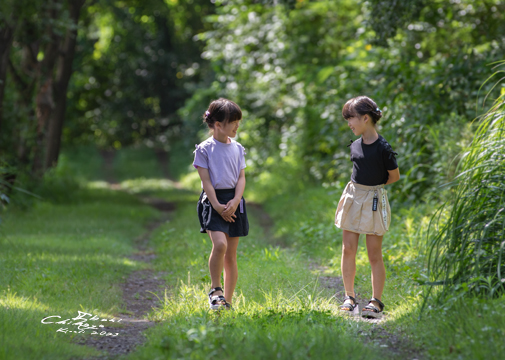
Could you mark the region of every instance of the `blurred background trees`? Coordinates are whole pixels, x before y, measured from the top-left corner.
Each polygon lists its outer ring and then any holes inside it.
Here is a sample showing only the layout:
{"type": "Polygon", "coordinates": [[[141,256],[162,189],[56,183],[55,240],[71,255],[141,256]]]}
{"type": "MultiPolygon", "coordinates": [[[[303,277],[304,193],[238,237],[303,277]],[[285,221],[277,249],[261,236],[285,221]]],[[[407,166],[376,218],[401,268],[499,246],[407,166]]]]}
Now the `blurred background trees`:
{"type": "MultiPolygon", "coordinates": [[[[36,180],[57,163],[60,150],[78,145],[89,145],[106,150],[142,145],[170,153],[175,147],[188,154],[207,132],[200,118],[211,100],[220,96],[231,98],[244,109],[244,119],[238,140],[248,149],[249,177],[253,182],[281,190],[280,184],[299,187],[306,183],[329,184],[348,179],[350,166],[347,148],[351,134],[341,116],[341,108],[349,97],[365,94],[375,99],[385,113],[378,128],[398,153],[402,179],[396,199],[410,201],[420,198],[437,184],[453,175],[460,150],[472,138],[472,121],[484,110],[482,100],[494,84],[481,86],[493,71],[491,64],[504,58],[505,36],[505,0],[408,1],[304,0],[240,0],[234,1],[182,0],[83,0],[17,1],[7,0],[0,5],[0,157],[4,187],[17,174],[27,174],[36,180]]],[[[491,92],[490,99],[496,98],[504,90],[501,84],[491,92]]]]}

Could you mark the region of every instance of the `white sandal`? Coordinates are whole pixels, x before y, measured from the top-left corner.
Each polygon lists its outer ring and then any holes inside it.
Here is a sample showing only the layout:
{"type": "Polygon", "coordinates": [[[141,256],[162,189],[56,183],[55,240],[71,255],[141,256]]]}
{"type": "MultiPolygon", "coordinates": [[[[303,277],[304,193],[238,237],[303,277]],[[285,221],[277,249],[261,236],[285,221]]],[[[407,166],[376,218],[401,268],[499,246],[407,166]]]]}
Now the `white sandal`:
{"type": "Polygon", "coordinates": [[[227,303],[225,297],[222,295],[218,295],[212,296],[213,292],[219,291],[223,292],[223,289],[220,287],[216,287],[212,289],[211,289],[208,295],[209,297],[209,306],[211,310],[218,310],[226,306],[227,303]]]}

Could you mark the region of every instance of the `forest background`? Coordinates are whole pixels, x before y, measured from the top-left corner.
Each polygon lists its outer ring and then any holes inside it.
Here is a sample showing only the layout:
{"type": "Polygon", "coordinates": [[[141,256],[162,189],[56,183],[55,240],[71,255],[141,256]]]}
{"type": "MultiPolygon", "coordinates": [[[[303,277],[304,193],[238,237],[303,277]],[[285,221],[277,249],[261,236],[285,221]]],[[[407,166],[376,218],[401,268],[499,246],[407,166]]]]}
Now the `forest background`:
{"type": "MultiPolygon", "coordinates": [[[[31,1],[3,2],[0,57],[0,143],[3,166],[23,183],[25,175],[38,179],[57,164],[61,150],[81,145],[91,145],[104,150],[144,145],[162,152],[183,146],[187,153],[206,130],[199,120],[211,100],[222,95],[234,99],[244,109],[244,119],[238,140],[248,149],[248,174],[251,182],[281,191],[287,186],[297,187],[310,182],[330,184],[348,177],[348,155],[345,147],[350,137],[340,114],[343,102],[358,94],[369,94],[385,112],[378,131],[390,140],[402,161],[402,179],[393,198],[403,201],[414,201],[454,174],[457,156],[472,137],[471,123],[487,109],[483,100],[495,83],[485,81],[494,71],[491,64],[503,59],[503,1],[410,1],[404,4],[394,1],[223,1],[157,1],[31,1]],[[286,176],[283,188],[272,177],[282,178],[286,176]]],[[[502,85],[489,94],[491,99],[499,97],[502,85]]]]}
{"type": "MultiPolygon", "coordinates": [[[[468,293],[503,297],[504,281],[500,272],[503,236],[504,172],[503,100],[505,93],[502,68],[505,57],[505,0],[414,0],[410,1],[308,0],[143,0],[22,0],[2,2],[0,6],[0,195],[3,206],[2,219],[13,209],[29,212],[41,200],[57,203],[64,202],[90,181],[103,179],[93,170],[110,154],[140,154],[143,162],[156,157],[168,160],[168,176],[189,189],[199,189],[199,177],[191,168],[194,146],[210,135],[201,118],[211,100],[221,97],[232,99],[242,107],[243,117],[237,139],[247,150],[247,194],[252,201],[265,204],[274,217],[282,212],[271,201],[301,194],[299,198],[317,203],[316,197],[338,193],[350,177],[348,145],[352,137],[340,111],[348,98],[364,94],[374,98],[384,114],[377,128],[398,154],[401,180],[390,187],[390,202],[399,214],[411,214],[409,229],[417,234],[415,248],[422,261],[411,275],[420,284],[451,287],[454,300],[468,293]],[[444,234],[459,238],[459,217],[450,212],[467,194],[478,194],[489,207],[482,211],[464,210],[475,222],[466,227],[472,247],[455,245],[444,234]],[[426,238],[426,218],[434,218],[442,230],[426,238]],[[462,253],[468,254],[457,267],[449,260],[462,253]],[[460,275],[464,266],[474,272],[460,275]],[[462,181],[470,186],[461,194],[462,181]]],[[[294,244],[325,259],[323,241],[334,234],[312,218],[302,222],[294,244]]],[[[145,176],[129,167],[119,180],[145,176]]],[[[276,232],[283,237],[290,232],[281,226],[276,232]]]]}
{"type": "Polygon", "coordinates": [[[453,176],[458,154],[471,141],[473,120],[486,111],[485,96],[496,100],[502,88],[487,80],[494,72],[491,64],[503,59],[504,5],[502,1],[410,1],[404,4],[394,1],[222,1],[158,1],[29,1],[3,2],[1,11],[0,86],[0,145],[3,170],[8,169],[10,181],[29,187],[28,178],[39,179],[59,162],[61,150],[83,145],[91,145],[106,150],[143,145],[165,153],[182,146],[187,153],[207,130],[199,120],[211,100],[222,95],[234,99],[244,110],[244,119],[238,140],[248,149],[248,175],[251,182],[279,191],[309,183],[330,184],[348,177],[348,156],[346,148],[350,138],[341,115],[342,103],[358,94],[367,94],[374,98],[385,113],[378,128],[400,155],[403,176],[392,198],[402,201],[418,201],[437,185],[453,176]]]}

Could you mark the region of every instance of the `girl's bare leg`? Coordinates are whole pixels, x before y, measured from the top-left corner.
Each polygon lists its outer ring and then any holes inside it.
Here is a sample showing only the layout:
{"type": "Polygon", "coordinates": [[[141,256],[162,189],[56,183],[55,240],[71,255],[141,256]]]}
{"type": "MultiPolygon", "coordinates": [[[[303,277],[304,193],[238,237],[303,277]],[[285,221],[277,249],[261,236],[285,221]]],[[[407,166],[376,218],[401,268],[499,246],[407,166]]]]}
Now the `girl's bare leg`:
{"type": "Polygon", "coordinates": [[[344,230],[343,231],[342,256],[341,263],[341,268],[345,291],[347,296],[355,296],[354,289],[354,283],[356,271],[356,255],[358,246],[359,236],[360,234],[344,230]]]}
{"type": "MultiPolygon", "coordinates": [[[[386,278],[385,267],[383,262],[382,251],[382,246],[383,236],[371,235],[366,235],[366,243],[369,261],[371,266],[371,275],[372,281],[373,297],[381,300],[386,278]]],[[[376,307],[379,308],[379,303],[373,302],[376,307]]]]}
{"type": "MultiPolygon", "coordinates": [[[[227,238],[226,234],[222,232],[216,231],[207,231],[211,240],[213,244],[212,251],[209,258],[209,268],[211,280],[211,288],[221,287],[221,274],[223,270],[224,260],[228,245],[227,238]]],[[[213,295],[223,295],[223,292],[219,291],[215,291],[213,295]]]]}
{"type": "Polygon", "coordinates": [[[239,237],[229,237],[226,234],[227,244],[227,249],[224,258],[224,269],[225,297],[228,302],[232,304],[232,299],[236,285],[238,277],[237,258],[237,254],[236,254],[239,241],[239,237]]]}

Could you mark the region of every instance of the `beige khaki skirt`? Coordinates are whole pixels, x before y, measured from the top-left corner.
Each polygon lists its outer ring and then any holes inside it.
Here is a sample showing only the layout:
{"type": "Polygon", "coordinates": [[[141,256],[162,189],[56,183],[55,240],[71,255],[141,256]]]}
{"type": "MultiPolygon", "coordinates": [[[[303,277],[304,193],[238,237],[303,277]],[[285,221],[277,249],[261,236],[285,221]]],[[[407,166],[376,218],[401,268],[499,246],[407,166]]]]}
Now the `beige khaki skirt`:
{"type": "Polygon", "coordinates": [[[362,234],[383,235],[388,231],[391,218],[391,210],[384,185],[372,186],[368,186],[355,183],[351,181],[347,185],[339,201],[335,216],[335,225],[341,229],[362,234]],[[373,211],[374,197],[377,198],[376,210],[373,211]]]}

